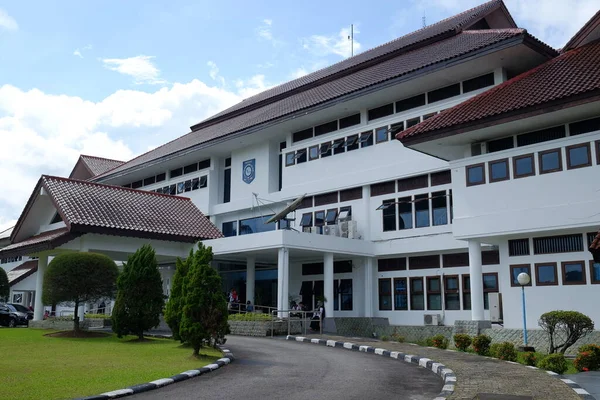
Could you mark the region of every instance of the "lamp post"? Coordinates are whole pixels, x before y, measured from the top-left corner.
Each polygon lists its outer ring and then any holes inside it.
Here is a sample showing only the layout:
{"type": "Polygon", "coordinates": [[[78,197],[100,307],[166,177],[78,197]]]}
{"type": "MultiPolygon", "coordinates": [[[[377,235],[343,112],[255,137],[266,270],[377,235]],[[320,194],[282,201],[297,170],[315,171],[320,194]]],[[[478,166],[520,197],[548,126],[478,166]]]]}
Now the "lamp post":
{"type": "Polygon", "coordinates": [[[526,321],[526,310],[525,291],[525,287],[529,284],[531,280],[530,276],[527,273],[523,272],[517,276],[517,280],[522,289],[522,303],[523,325],[523,332],[524,342],[523,351],[534,351],[533,347],[528,347],[528,341],[526,321]]]}

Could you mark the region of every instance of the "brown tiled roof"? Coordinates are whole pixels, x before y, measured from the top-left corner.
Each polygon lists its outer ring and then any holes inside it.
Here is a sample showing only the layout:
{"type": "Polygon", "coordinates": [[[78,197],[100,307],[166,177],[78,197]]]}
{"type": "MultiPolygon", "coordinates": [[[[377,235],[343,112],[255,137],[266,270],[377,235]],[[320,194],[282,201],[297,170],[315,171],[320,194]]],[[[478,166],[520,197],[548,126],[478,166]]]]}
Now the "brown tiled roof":
{"type": "Polygon", "coordinates": [[[96,176],[108,171],[121,165],[125,162],[116,160],[98,157],[86,155],[81,155],[80,158],[93,176],[96,176]]]}
{"type": "Polygon", "coordinates": [[[563,48],[562,51],[567,51],[597,39],[600,37],[600,9],[569,41],[563,48]]]}
{"type": "Polygon", "coordinates": [[[600,250],[600,231],[599,231],[592,242],[589,248],[590,251],[595,250],[600,250]]]}
{"type": "Polygon", "coordinates": [[[531,111],[547,109],[556,105],[589,99],[600,94],[600,40],[588,45],[571,50],[537,67],[472,98],[398,134],[397,139],[406,144],[423,142],[432,137],[455,134],[479,128],[486,124],[509,117],[516,118],[531,111]]]}
{"type": "Polygon", "coordinates": [[[7,272],[10,287],[18,283],[34,273],[37,272],[38,266],[38,260],[29,260],[7,272]]]}
{"type": "Polygon", "coordinates": [[[194,204],[189,198],[159,194],[154,192],[144,191],[83,181],[44,175],[40,179],[11,236],[12,244],[0,250],[0,255],[24,254],[53,248],[85,233],[94,233],[172,241],[189,242],[224,237],[221,233],[194,204]],[[16,242],[22,225],[38,194],[42,188],[46,191],[67,227],[41,234],[16,242]]]}
{"type": "Polygon", "coordinates": [[[445,35],[454,35],[474,24],[492,12],[502,7],[514,28],[516,25],[501,0],[492,0],[473,8],[408,34],[322,69],[267,90],[251,97],[195,125],[191,129],[196,130],[215,120],[226,117],[234,112],[246,109],[252,106],[287,95],[296,90],[305,90],[307,86],[318,84],[325,79],[346,71],[351,73],[369,63],[394,53],[398,54],[409,49],[414,49],[420,45],[426,45],[433,40],[438,40],[445,35]]]}
{"type": "MultiPolygon", "coordinates": [[[[485,30],[465,31],[455,36],[378,63],[353,73],[292,95],[275,102],[190,133],[146,153],[96,178],[100,178],[132,168],[191,147],[197,146],[300,111],[323,103],[420,70],[492,46],[509,40],[530,42],[536,45],[541,45],[523,30],[516,29],[485,30]]],[[[547,47],[548,52],[555,51],[547,47]]]]}
{"type": "Polygon", "coordinates": [[[1,249],[0,250],[0,254],[4,257],[9,257],[17,255],[29,254],[54,248],[70,241],[81,235],[77,233],[71,233],[66,227],[54,230],[45,232],[31,237],[19,242],[13,243],[1,249]]]}

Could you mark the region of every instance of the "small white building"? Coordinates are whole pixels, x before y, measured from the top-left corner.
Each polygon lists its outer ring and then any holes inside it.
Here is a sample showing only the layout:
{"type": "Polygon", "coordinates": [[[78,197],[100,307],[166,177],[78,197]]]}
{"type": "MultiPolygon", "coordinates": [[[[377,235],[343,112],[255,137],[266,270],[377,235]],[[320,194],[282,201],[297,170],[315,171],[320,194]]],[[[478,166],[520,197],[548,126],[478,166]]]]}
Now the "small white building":
{"type": "MultiPolygon", "coordinates": [[[[600,102],[596,99],[600,85],[597,47],[598,27],[591,22],[560,52],[537,40],[516,24],[502,1],[494,0],[313,73],[265,91],[191,127],[190,133],[131,160],[101,172],[76,177],[129,193],[157,192],[151,196],[173,199],[186,196],[221,231],[203,237],[212,250],[226,290],[236,288],[242,300],[287,310],[290,300],[303,301],[310,309],[322,295],[328,317],[383,317],[393,325],[453,324],[458,320],[502,320],[508,328],[521,327],[520,288],[513,283],[516,272],[529,271],[534,281],[528,290],[530,326],[535,326],[540,313],[556,309],[577,309],[600,323],[600,311],[595,307],[599,269],[587,249],[600,225],[599,193],[595,186],[598,164],[600,102]],[[301,196],[305,196],[296,210],[274,224],[265,222],[301,196]],[[555,87],[567,87],[559,101],[554,96],[555,87]],[[585,152],[587,164],[577,164],[585,152]],[[559,74],[554,67],[568,64],[559,74]]],[[[99,249],[120,261],[145,241],[141,238],[122,240],[116,231],[89,231],[52,249],[99,249]],[[89,246],[86,237],[101,245],[89,246]]],[[[49,207],[26,232],[18,228],[11,238],[14,247],[53,228],[53,210],[49,207]]],[[[192,244],[171,242],[161,258],[166,294],[174,271],[173,256],[186,257],[192,244]]],[[[38,255],[48,250],[9,247],[0,253],[38,255]]],[[[105,209],[111,219],[118,208],[107,208],[92,196],[87,207],[105,209]]],[[[177,219],[164,222],[181,227],[196,221],[177,219]]],[[[67,180],[73,186],[87,185],[78,180],[67,180]]],[[[144,204],[135,209],[144,219],[144,204]]],[[[59,212],[59,225],[69,218],[59,212]]]]}

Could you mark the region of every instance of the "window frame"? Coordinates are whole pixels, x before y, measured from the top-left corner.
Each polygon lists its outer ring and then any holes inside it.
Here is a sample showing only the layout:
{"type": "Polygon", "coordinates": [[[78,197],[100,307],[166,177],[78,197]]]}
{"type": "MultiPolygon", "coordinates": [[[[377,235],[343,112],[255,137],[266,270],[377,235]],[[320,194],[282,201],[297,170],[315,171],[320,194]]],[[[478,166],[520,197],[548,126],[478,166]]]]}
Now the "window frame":
{"type": "Polygon", "coordinates": [[[479,163],[475,164],[468,165],[465,167],[466,187],[475,186],[486,184],[486,172],[485,163],[479,163]],[[482,179],[480,182],[472,183],[470,182],[469,177],[469,172],[471,169],[475,169],[476,168],[481,168],[482,172],[482,179]]]}
{"type": "Polygon", "coordinates": [[[296,164],[296,157],[295,159],[296,152],[294,151],[290,152],[285,153],[285,166],[287,167],[292,166],[296,164]]]}
{"type": "Polygon", "coordinates": [[[526,267],[528,270],[528,274],[531,278],[529,283],[524,286],[531,287],[534,280],[532,276],[531,269],[531,264],[511,264],[512,265],[509,265],[510,276],[509,274],[511,287],[521,287],[521,286],[518,282],[514,282],[513,278],[514,276],[513,270],[517,268],[521,268],[526,267]]]}
{"type": "Polygon", "coordinates": [[[443,290],[444,294],[443,299],[444,305],[444,309],[454,311],[461,310],[461,305],[460,284],[460,280],[459,275],[443,275],[443,285],[444,283],[443,290]],[[448,298],[447,294],[458,294],[458,308],[456,309],[448,307],[447,299],[448,298]],[[457,285],[457,289],[448,289],[448,279],[456,279],[457,285]]]}
{"type": "Polygon", "coordinates": [[[538,152],[538,165],[539,173],[540,175],[545,174],[557,172],[559,172],[563,170],[562,159],[562,148],[554,148],[547,150],[538,152]],[[542,156],[547,154],[554,153],[555,153],[558,152],[558,167],[550,170],[544,171],[543,168],[542,156]]]}
{"type": "Polygon", "coordinates": [[[423,281],[423,277],[410,277],[409,280],[409,306],[410,310],[416,310],[423,311],[427,309],[426,307],[425,296],[425,284],[423,281]],[[414,308],[413,305],[413,298],[416,296],[423,296],[423,308],[414,308]],[[413,281],[421,281],[421,285],[422,289],[421,291],[413,291],[413,281]]]}
{"type": "Polygon", "coordinates": [[[472,309],[471,298],[471,296],[470,274],[462,274],[461,277],[461,290],[462,296],[461,301],[462,309],[466,311],[468,311],[472,309]],[[469,299],[468,306],[465,301],[467,297],[467,296],[464,295],[468,295],[469,299]],[[468,279],[469,283],[468,288],[466,282],[468,279]]]}
{"type": "Polygon", "coordinates": [[[335,224],[337,221],[338,213],[338,209],[336,208],[332,209],[327,209],[325,215],[325,224],[328,225],[335,225],[335,224]],[[329,213],[333,213],[334,214],[333,221],[331,222],[329,222],[329,218],[327,217],[331,214],[329,213]]]}
{"type": "Polygon", "coordinates": [[[561,266],[562,282],[563,285],[586,285],[587,283],[586,274],[585,261],[578,260],[576,261],[565,261],[561,262],[561,266]],[[569,282],[566,281],[566,272],[565,268],[567,264],[580,264],[582,268],[582,279],[581,281],[569,282]]]}
{"type": "Polygon", "coordinates": [[[589,263],[589,268],[590,284],[600,284],[600,276],[599,279],[594,279],[595,275],[593,272],[594,266],[594,264],[600,264],[600,263],[596,263],[594,260],[590,260],[589,263]]]}
{"type": "Polygon", "coordinates": [[[326,225],[325,220],[326,211],[324,210],[319,210],[314,212],[314,226],[317,227],[324,226],[326,225]],[[322,214],[321,223],[318,223],[318,219],[320,219],[316,216],[319,214],[322,214]]]}
{"type": "Polygon", "coordinates": [[[308,149],[309,161],[311,161],[319,159],[320,153],[320,146],[318,145],[313,145],[315,146],[310,146],[308,149]],[[316,150],[316,157],[313,157],[312,151],[315,150],[316,150]]]}
{"type": "Polygon", "coordinates": [[[369,147],[374,145],[373,133],[373,130],[368,131],[360,132],[358,142],[360,144],[360,148],[364,148],[369,147]],[[365,137],[365,139],[361,138],[365,137]]]}
{"type": "Polygon", "coordinates": [[[393,311],[393,296],[392,279],[390,278],[379,278],[378,281],[378,307],[379,311],[393,311]],[[382,287],[381,284],[386,280],[389,285],[389,294],[385,295],[387,294],[382,295],[382,290],[381,292],[382,287]],[[389,308],[383,308],[382,305],[382,298],[389,296],[390,301],[389,304],[389,308]]]}
{"type": "Polygon", "coordinates": [[[387,126],[383,126],[374,129],[375,140],[375,144],[377,144],[387,142],[390,140],[389,137],[389,129],[387,126]],[[380,131],[384,131],[385,135],[385,139],[380,140],[379,135],[379,133],[380,131]]]}
{"type": "Polygon", "coordinates": [[[438,275],[426,276],[426,286],[427,296],[426,311],[442,311],[444,304],[443,305],[442,285],[442,278],[438,275]],[[435,309],[431,308],[431,303],[429,297],[431,295],[438,295],[440,298],[440,309],[435,309]],[[430,290],[430,282],[434,280],[439,280],[439,290],[430,290]]]}
{"type": "Polygon", "coordinates": [[[448,225],[449,221],[448,204],[448,198],[447,200],[448,195],[446,190],[436,192],[432,192],[430,196],[431,198],[431,226],[439,226],[448,225]],[[438,198],[438,202],[440,198],[443,198],[444,204],[445,204],[443,208],[445,211],[445,223],[436,223],[435,210],[441,210],[443,207],[434,207],[434,203],[438,198]],[[443,195],[439,194],[443,193],[443,195]]]}
{"type": "Polygon", "coordinates": [[[424,194],[414,195],[413,198],[414,224],[414,228],[428,228],[432,226],[432,215],[431,200],[431,196],[429,192],[424,194]],[[427,225],[419,225],[418,222],[419,221],[418,216],[418,212],[423,212],[427,211],[426,216],[427,214],[427,225]],[[425,203],[428,208],[421,210],[417,207],[419,203],[425,203]]]}
{"type": "Polygon", "coordinates": [[[488,162],[488,166],[489,182],[491,183],[509,180],[511,174],[509,166],[509,159],[507,158],[503,158],[505,159],[501,159],[490,161],[488,162]],[[502,163],[504,164],[506,168],[506,176],[503,178],[494,178],[493,176],[492,169],[492,165],[495,164],[499,164],[502,163]]]}
{"type": "Polygon", "coordinates": [[[409,298],[408,294],[409,290],[407,277],[395,277],[392,279],[392,283],[393,307],[394,311],[408,311],[410,307],[409,306],[409,298]],[[396,300],[396,295],[402,295],[406,296],[406,308],[397,307],[396,300]],[[405,287],[405,291],[396,291],[396,281],[404,281],[405,287]]]}
{"type": "Polygon", "coordinates": [[[544,262],[540,263],[535,263],[534,266],[535,270],[535,274],[536,286],[558,286],[558,276],[557,263],[555,262],[544,262]],[[547,266],[552,266],[554,269],[554,275],[555,279],[554,282],[549,283],[545,282],[540,282],[540,275],[539,271],[540,267],[544,267],[547,266]]]}
{"type": "Polygon", "coordinates": [[[300,221],[299,226],[304,227],[302,228],[308,227],[312,227],[313,225],[313,213],[311,212],[307,213],[303,213],[300,221]],[[308,225],[303,225],[303,221],[305,216],[310,216],[310,221],[309,219],[308,225]]]}
{"type": "Polygon", "coordinates": [[[397,231],[398,226],[397,215],[397,208],[396,199],[388,199],[382,201],[382,205],[390,204],[390,205],[382,210],[382,231],[385,232],[397,231]],[[390,229],[386,229],[386,221],[391,225],[394,227],[387,227],[390,229]]]}
{"type": "Polygon", "coordinates": [[[512,173],[513,179],[517,179],[536,175],[536,164],[534,158],[534,153],[527,153],[529,154],[519,155],[521,156],[516,156],[512,158],[513,169],[512,173]],[[531,160],[532,172],[524,174],[517,174],[517,161],[521,159],[526,159],[524,158],[528,158],[531,160]]]}
{"type": "Polygon", "coordinates": [[[566,158],[567,166],[567,170],[569,170],[587,167],[592,165],[592,158],[590,145],[589,141],[584,143],[581,143],[573,145],[567,146],[565,149],[566,158]],[[571,159],[569,151],[572,149],[580,148],[585,147],[587,151],[588,162],[584,164],[578,165],[575,166],[571,165],[571,159]]]}
{"type": "Polygon", "coordinates": [[[484,302],[484,310],[489,310],[489,293],[499,293],[500,289],[500,284],[498,274],[497,272],[488,272],[482,274],[482,282],[484,302]],[[485,277],[487,276],[495,276],[496,286],[496,288],[485,288],[485,277]],[[488,299],[487,302],[487,308],[485,307],[486,299],[488,299]]]}

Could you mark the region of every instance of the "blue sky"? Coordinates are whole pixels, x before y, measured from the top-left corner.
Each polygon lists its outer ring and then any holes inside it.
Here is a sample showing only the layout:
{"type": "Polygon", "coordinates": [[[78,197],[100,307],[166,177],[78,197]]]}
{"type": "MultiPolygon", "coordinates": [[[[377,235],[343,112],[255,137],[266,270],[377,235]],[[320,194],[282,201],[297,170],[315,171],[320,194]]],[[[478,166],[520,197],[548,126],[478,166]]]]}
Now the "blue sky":
{"type": "MultiPolygon", "coordinates": [[[[80,153],[125,160],[186,133],[191,125],[255,93],[341,60],[349,55],[349,43],[346,38],[351,24],[355,25],[355,51],[360,52],[420,28],[423,15],[430,24],[482,3],[478,0],[326,1],[176,1],[0,1],[0,144],[11,151],[0,154],[0,229],[18,217],[40,173],[68,175],[80,153]]],[[[507,0],[506,4],[518,25],[554,47],[561,47],[598,9],[597,0],[549,0],[529,1],[507,0]]]]}

